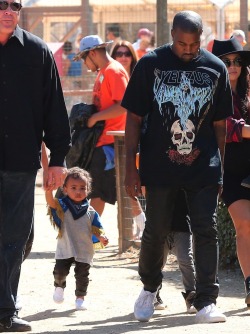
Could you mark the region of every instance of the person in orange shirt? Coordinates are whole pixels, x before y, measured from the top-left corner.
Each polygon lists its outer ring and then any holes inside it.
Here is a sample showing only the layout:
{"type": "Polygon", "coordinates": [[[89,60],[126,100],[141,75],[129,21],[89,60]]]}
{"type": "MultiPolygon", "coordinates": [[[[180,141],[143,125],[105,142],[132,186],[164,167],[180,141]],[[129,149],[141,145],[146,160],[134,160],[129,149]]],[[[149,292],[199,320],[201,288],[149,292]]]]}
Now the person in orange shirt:
{"type": "Polygon", "coordinates": [[[90,35],[83,38],[80,43],[79,51],[74,60],[82,59],[89,70],[98,73],[95,82],[93,90],[93,103],[97,108],[98,112],[91,116],[88,121],[88,125],[91,129],[98,121],[104,120],[105,124],[103,132],[100,137],[95,148],[90,166],[89,171],[93,179],[92,191],[89,197],[91,198],[91,204],[96,211],[101,215],[105,207],[105,203],[115,204],[116,200],[116,186],[114,156],[114,137],[106,134],[109,131],[114,131],[125,130],[126,110],[121,105],[121,101],[123,97],[129,78],[127,73],[123,66],[109,55],[106,48],[113,41],[103,42],[101,38],[97,35],[90,35]]]}
{"type": "Polygon", "coordinates": [[[150,51],[149,45],[150,47],[150,41],[149,41],[145,39],[141,39],[140,44],[139,42],[139,47],[136,51],[136,52],[138,59],[142,58],[148,51],[150,51]]]}

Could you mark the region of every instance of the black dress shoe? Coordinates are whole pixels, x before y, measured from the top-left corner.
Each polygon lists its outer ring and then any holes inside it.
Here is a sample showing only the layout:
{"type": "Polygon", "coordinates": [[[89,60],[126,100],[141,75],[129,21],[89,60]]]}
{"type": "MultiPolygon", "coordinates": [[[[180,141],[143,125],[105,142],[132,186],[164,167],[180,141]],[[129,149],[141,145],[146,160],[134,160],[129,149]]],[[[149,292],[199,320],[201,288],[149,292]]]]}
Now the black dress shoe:
{"type": "Polygon", "coordinates": [[[247,277],[245,281],[245,285],[246,293],[245,303],[247,304],[247,308],[250,309],[250,277],[247,277]]]}
{"type": "Polygon", "coordinates": [[[2,319],[0,319],[0,332],[24,332],[31,331],[31,328],[30,324],[26,321],[21,319],[16,316],[11,316],[13,317],[6,317],[2,319]]]}

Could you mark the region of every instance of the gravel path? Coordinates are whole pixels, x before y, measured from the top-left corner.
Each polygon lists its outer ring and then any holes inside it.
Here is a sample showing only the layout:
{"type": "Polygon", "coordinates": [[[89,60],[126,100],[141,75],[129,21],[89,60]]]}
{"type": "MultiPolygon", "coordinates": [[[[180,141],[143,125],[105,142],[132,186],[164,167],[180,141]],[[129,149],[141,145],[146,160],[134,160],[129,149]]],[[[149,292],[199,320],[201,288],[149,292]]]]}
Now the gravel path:
{"type": "Polygon", "coordinates": [[[126,333],[155,334],[190,333],[194,334],[213,333],[249,333],[250,311],[246,310],[244,302],[244,290],[242,273],[221,271],[219,276],[221,285],[220,295],[217,306],[228,316],[227,322],[219,324],[195,324],[195,316],[186,314],[184,301],[181,293],[182,289],[181,276],[176,263],[173,258],[165,267],[163,288],[161,294],[162,298],[167,305],[167,309],[163,311],[156,311],[151,321],[147,323],[140,323],[135,320],[133,314],[133,308],[134,302],[141,290],[141,283],[137,274],[138,256],[138,251],[132,249],[124,254],[118,255],[117,215],[115,206],[107,206],[103,216],[103,223],[110,242],[109,246],[104,250],[97,252],[95,256],[94,266],[91,268],[89,289],[87,299],[89,306],[88,311],[75,311],[74,306],[74,270],[70,273],[65,291],[65,302],[59,305],[55,304],[52,299],[53,289],[53,281],[54,253],[56,245],[56,233],[51,226],[47,215],[43,191],[40,187],[36,187],[35,236],[34,246],[29,258],[23,263],[19,292],[23,306],[19,316],[32,323],[33,333],[53,333],[58,334],[67,332],[83,334],[119,334],[126,333]]]}

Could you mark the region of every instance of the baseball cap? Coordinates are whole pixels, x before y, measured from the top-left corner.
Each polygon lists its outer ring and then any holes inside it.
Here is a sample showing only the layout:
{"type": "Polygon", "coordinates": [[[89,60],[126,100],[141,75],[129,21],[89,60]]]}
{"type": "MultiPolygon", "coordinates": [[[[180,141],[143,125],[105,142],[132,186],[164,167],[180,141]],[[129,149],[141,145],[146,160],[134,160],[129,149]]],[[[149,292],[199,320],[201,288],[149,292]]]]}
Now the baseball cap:
{"type": "Polygon", "coordinates": [[[79,47],[79,52],[74,58],[74,60],[80,60],[85,53],[98,48],[104,48],[109,44],[113,42],[114,41],[103,42],[101,38],[97,35],[90,35],[81,39],[79,47]]]}
{"type": "Polygon", "coordinates": [[[138,35],[139,39],[142,35],[146,35],[151,37],[153,34],[153,32],[146,28],[141,28],[140,30],[139,28],[138,35]]]}
{"type": "Polygon", "coordinates": [[[245,46],[247,43],[245,35],[245,32],[243,30],[237,29],[238,30],[234,30],[232,33],[232,37],[236,37],[242,45],[243,46],[245,46]]]}

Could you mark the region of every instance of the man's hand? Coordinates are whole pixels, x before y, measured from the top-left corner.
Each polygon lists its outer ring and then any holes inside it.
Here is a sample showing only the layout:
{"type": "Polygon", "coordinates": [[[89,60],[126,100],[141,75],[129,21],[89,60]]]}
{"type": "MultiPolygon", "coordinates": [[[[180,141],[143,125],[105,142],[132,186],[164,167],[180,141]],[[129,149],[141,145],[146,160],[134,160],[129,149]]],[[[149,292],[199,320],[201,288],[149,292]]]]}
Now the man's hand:
{"type": "Polygon", "coordinates": [[[136,199],[137,197],[142,195],[141,184],[140,178],[137,170],[135,166],[134,169],[135,170],[129,169],[131,170],[127,171],[124,184],[125,184],[125,188],[128,195],[130,197],[133,199],[136,199]]]}
{"type": "Polygon", "coordinates": [[[48,169],[46,175],[43,176],[46,178],[43,182],[45,190],[55,190],[61,186],[63,185],[66,175],[67,169],[63,167],[55,166],[51,167],[48,167],[48,169]]]}

